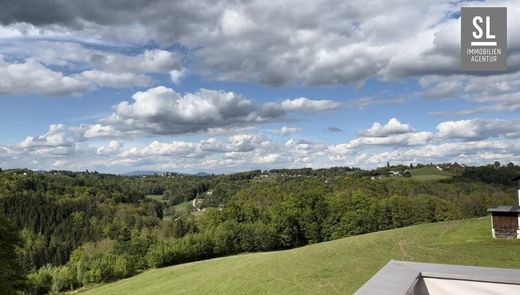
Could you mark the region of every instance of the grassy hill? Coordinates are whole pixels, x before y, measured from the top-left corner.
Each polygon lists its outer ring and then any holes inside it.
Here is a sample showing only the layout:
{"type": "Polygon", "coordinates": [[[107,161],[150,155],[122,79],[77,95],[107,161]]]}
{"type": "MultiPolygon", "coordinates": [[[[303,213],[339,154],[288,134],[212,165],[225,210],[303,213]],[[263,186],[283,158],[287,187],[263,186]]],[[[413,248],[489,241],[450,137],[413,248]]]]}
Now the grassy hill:
{"type": "Polygon", "coordinates": [[[443,171],[439,170],[435,167],[431,166],[428,166],[424,167],[410,170],[411,176],[412,174],[412,179],[418,180],[421,181],[434,181],[449,178],[453,176],[453,174],[447,171],[443,171]]]}
{"type": "Polygon", "coordinates": [[[188,213],[192,211],[193,209],[193,200],[191,200],[189,201],[183,202],[174,206],[176,212],[183,213],[188,213]]]}
{"type": "Polygon", "coordinates": [[[391,259],[401,260],[514,268],[520,268],[520,241],[504,240],[493,240],[490,231],[490,219],[486,218],[421,225],[351,237],[285,251],[249,254],[226,257],[152,270],[131,278],[81,291],[81,294],[237,294],[346,294],[355,292],[358,288],[391,259]]]}
{"type": "Polygon", "coordinates": [[[149,195],[144,196],[148,199],[154,200],[159,202],[163,202],[164,201],[163,198],[164,196],[162,194],[160,195],[149,194],[149,195]]]}

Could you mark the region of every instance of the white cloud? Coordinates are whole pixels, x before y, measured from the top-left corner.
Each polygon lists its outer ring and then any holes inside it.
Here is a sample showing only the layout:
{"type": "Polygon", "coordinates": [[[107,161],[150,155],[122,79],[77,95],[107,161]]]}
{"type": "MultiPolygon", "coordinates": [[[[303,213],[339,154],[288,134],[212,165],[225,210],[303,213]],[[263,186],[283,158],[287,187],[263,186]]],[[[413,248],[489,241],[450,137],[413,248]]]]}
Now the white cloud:
{"type": "MultiPolygon", "coordinates": [[[[85,9],[78,1],[42,1],[38,7],[14,3],[9,13],[0,14],[0,36],[2,40],[0,66],[0,94],[19,95],[33,94],[54,95],[71,95],[102,87],[140,87],[159,84],[154,80],[158,73],[178,84],[185,74],[202,75],[210,80],[252,81],[272,85],[332,85],[354,83],[361,87],[366,80],[373,78],[387,80],[417,77],[422,90],[414,94],[433,99],[462,98],[470,107],[450,113],[465,116],[478,112],[515,112],[520,110],[520,39],[517,30],[509,30],[509,72],[486,75],[459,74],[459,21],[456,15],[462,5],[486,5],[507,6],[510,15],[520,14],[520,6],[513,1],[471,2],[398,0],[394,5],[383,6],[378,0],[348,1],[326,0],[313,2],[289,1],[279,3],[253,0],[244,2],[175,2],[158,0],[147,4],[146,11],[140,2],[117,3],[97,2],[85,9]],[[182,60],[187,60],[190,68],[181,67],[182,60]],[[144,49],[154,43],[161,49],[144,49]]],[[[217,170],[219,166],[245,169],[255,165],[318,165],[322,163],[386,163],[387,159],[399,161],[439,161],[459,159],[474,163],[495,158],[518,161],[518,120],[471,119],[446,121],[437,125],[437,130],[417,130],[393,117],[387,124],[377,122],[356,137],[331,145],[301,139],[271,138],[256,134],[253,128],[263,122],[289,124],[293,112],[331,111],[340,107],[339,101],[301,98],[267,102],[261,105],[232,92],[201,89],[191,93],[180,93],[165,87],[157,87],[136,93],[131,100],[116,105],[111,115],[93,124],[71,127],[56,125],[45,134],[27,138],[17,145],[0,147],[2,163],[16,157],[19,164],[34,167],[33,160],[43,167],[135,167],[189,168],[207,164],[217,170]],[[195,133],[196,141],[164,141],[164,136],[195,133]],[[126,139],[143,136],[152,137],[148,145],[131,145],[126,139]],[[118,138],[117,142],[102,142],[101,138],[118,138]],[[335,161],[322,162],[328,156],[335,161]],[[201,141],[200,136],[212,136],[201,141]]],[[[346,106],[363,109],[373,105],[402,103],[412,96],[393,98],[363,97],[345,102],[346,106]]],[[[296,134],[296,128],[278,126],[274,134],[296,134]]],[[[508,28],[520,27],[520,18],[509,17],[508,28]]],[[[408,91],[407,79],[403,86],[408,91]]]]}
{"type": "MultiPolygon", "coordinates": [[[[497,160],[503,162],[520,162],[519,133],[515,127],[520,120],[492,120],[474,119],[472,120],[448,121],[440,123],[437,127],[437,135],[427,131],[419,132],[405,124],[395,122],[394,126],[399,127],[396,132],[410,130],[404,133],[390,133],[382,137],[366,136],[367,132],[361,133],[361,136],[343,144],[329,145],[328,159],[336,164],[343,163],[365,167],[371,167],[384,165],[388,161],[392,163],[404,163],[457,162],[472,165],[479,165],[489,163],[497,160]],[[498,140],[489,140],[490,137],[505,137],[498,140]],[[371,150],[367,147],[378,147],[371,150]]],[[[387,126],[392,124],[381,125],[373,124],[378,127],[369,129],[377,135],[387,126]]]]}
{"type": "Polygon", "coordinates": [[[86,91],[104,87],[120,88],[138,86],[142,87],[150,85],[153,80],[149,73],[162,73],[169,74],[174,82],[179,80],[183,72],[180,66],[180,58],[177,53],[161,50],[145,50],[142,54],[132,55],[126,55],[98,49],[89,49],[77,43],[67,42],[36,41],[32,43],[29,41],[21,41],[9,44],[0,50],[0,94],[20,95],[29,94],[52,95],[50,96],[79,94],[86,91]],[[65,68],[62,72],[49,68],[56,67],[65,68]]]}
{"type": "Polygon", "coordinates": [[[350,142],[350,146],[353,148],[370,145],[392,146],[396,145],[397,146],[403,146],[421,145],[426,143],[431,140],[433,136],[431,132],[425,131],[421,132],[413,132],[401,134],[394,134],[382,137],[363,137],[355,139],[350,142]]]}
{"type": "MultiPolygon", "coordinates": [[[[85,138],[131,136],[172,135],[190,133],[200,133],[217,134],[245,128],[262,123],[283,120],[289,112],[317,112],[329,110],[336,107],[337,103],[327,100],[317,100],[303,99],[287,100],[281,103],[269,102],[259,106],[252,101],[237,94],[230,92],[202,89],[192,93],[180,94],[170,88],[159,86],[135,93],[132,97],[132,102],[123,101],[114,107],[114,112],[109,116],[100,120],[96,124],[77,127],[78,130],[83,130],[85,138]]],[[[296,129],[282,129],[287,133],[296,132],[296,129]]]]}
{"type": "Polygon", "coordinates": [[[433,114],[442,115],[466,115],[478,113],[501,112],[515,112],[520,110],[520,72],[508,73],[502,75],[480,76],[455,75],[450,77],[438,76],[430,76],[424,77],[419,80],[420,84],[423,88],[423,94],[428,97],[439,98],[459,97],[474,105],[469,108],[460,110],[438,111],[434,111],[433,114]]]}
{"type": "Polygon", "coordinates": [[[371,106],[378,105],[384,105],[401,104],[405,102],[407,100],[403,97],[387,99],[381,98],[383,99],[372,98],[374,97],[366,96],[368,97],[363,97],[356,99],[351,100],[346,104],[348,107],[355,108],[362,110],[366,109],[371,106]]]}
{"type": "Polygon", "coordinates": [[[11,63],[7,62],[0,54],[0,94],[7,95],[23,95],[32,94],[55,95],[64,95],[77,94],[91,88],[90,84],[74,77],[69,77],[64,75],[60,72],[50,70],[34,59],[29,59],[23,62],[17,63],[18,62],[11,63]]]}
{"type": "Polygon", "coordinates": [[[246,123],[262,122],[272,118],[262,116],[253,102],[231,92],[226,92],[202,89],[197,92],[181,95],[169,88],[159,86],[143,92],[137,92],[132,96],[133,102],[122,102],[116,106],[112,115],[99,121],[102,126],[109,126],[115,130],[124,133],[140,132],[147,134],[177,134],[201,131],[211,128],[229,126],[246,123]]]}
{"type": "Polygon", "coordinates": [[[39,40],[38,38],[32,39],[25,39],[19,38],[8,42],[4,43],[0,50],[5,56],[12,56],[19,59],[34,59],[47,66],[58,66],[68,68],[72,70],[77,69],[86,68],[92,65],[101,63],[106,60],[106,53],[100,50],[89,49],[76,42],[48,41],[39,40]]]}
{"type": "Polygon", "coordinates": [[[350,140],[348,143],[332,145],[329,149],[333,155],[344,155],[355,152],[367,147],[399,147],[421,145],[428,143],[433,137],[433,133],[426,131],[421,132],[417,132],[391,135],[383,137],[361,137],[350,140]]]}
{"type": "Polygon", "coordinates": [[[419,83],[425,90],[422,94],[428,98],[433,98],[442,99],[451,98],[463,89],[463,85],[459,80],[451,78],[452,79],[447,79],[433,76],[429,76],[419,79],[419,83]]]}
{"type": "Polygon", "coordinates": [[[256,165],[265,165],[287,163],[287,161],[282,154],[286,153],[286,149],[279,144],[268,139],[261,134],[241,134],[231,136],[223,140],[211,138],[197,142],[181,141],[174,141],[169,143],[161,142],[156,140],[144,147],[133,146],[127,148],[116,155],[112,155],[113,161],[117,165],[145,165],[145,167],[179,168],[208,169],[221,169],[225,168],[238,169],[242,167],[251,167],[252,170],[256,165]]]}
{"type": "Polygon", "coordinates": [[[150,84],[151,80],[149,77],[144,75],[131,73],[116,73],[106,72],[98,70],[88,70],[80,73],[77,77],[84,81],[88,81],[97,86],[98,87],[110,87],[117,88],[137,86],[146,86],[150,84]]]}
{"type": "Polygon", "coordinates": [[[108,145],[102,146],[96,149],[98,155],[109,155],[114,154],[120,151],[120,150],[123,146],[123,143],[118,141],[113,141],[110,141],[108,145]]]}
{"type": "Polygon", "coordinates": [[[84,137],[88,139],[90,138],[103,137],[119,137],[123,135],[122,133],[117,130],[116,130],[111,126],[106,126],[99,124],[95,124],[86,126],[85,125],[78,127],[74,128],[78,132],[82,132],[84,137]]]}
{"type": "Polygon", "coordinates": [[[387,124],[383,125],[376,121],[372,126],[372,127],[360,133],[359,137],[353,139],[347,142],[348,143],[337,144],[329,146],[330,159],[343,159],[350,154],[356,153],[368,147],[392,147],[397,148],[422,145],[429,143],[434,137],[433,133],[428,131],[417,131],[408,124],[402,123],[397,118],[391,118],[387,124]]]}
{"type": "Polygon", "coordinates": [[[37,39],[33,41],[21,39],[9,42],[0,48],[0,52],[7,56],[13,56],[17,58],[30,59],[34,59],[47,66],[57,66],[66,67],[72,70],[80,71],[80,69],[96,69],[102,71],[114,73],[133,73],[137,74],[154,73],[167,73],[173,70],[181,71],[181,56],[175,52],[159,49],[146,49],[137,54],[126,54],[117,52],[116,48],[109,46],[95,46],[98,48],[87,47],[75,41],[45,41],[37,39]]]}
{"type": "Polygon", "coordinates": [[[271,164],[275,162],[280,159],[280,155],[278,154],[267,154],[269,155],[261,156],[255,159],[255,163],[262,164],[271,164]]]}
{"type": "Polygon", "coordinates": [[[228,147],[221,141],[216,138],[211,137],[211,138],[206,139],[199,142],[198,148],[203,152],[216,153],[220,153],[224,152],[228,150],[228,147]]]}
{"type": "MultiPolygon", "coordinates": [[[[78,2],[43,1],[36,9],[20,3],[10,6],[10,13],[0,14],[0,21],[6,25],[0,29],[7,36],[21,36],[24,29],[32,37],[47,37],[53,34],[63,40],[72,37],[108,44],[136,44],[159,43],[162,48],[178,45],[185,49],[197,71],[215,80],[253,81],[275,85],[303,82],[310,85],[359,83],[375,76],[385,79],[429,75],[455,75],[459,73],[459,49],[460,29],[459,20],[456,16],[462,6],[506,6],[511,16],[520,13],[520,5],[513,1],[455,2],[447,0],[400,0],[392,6],[384,6],[377,0],[356,0],[347,2],[336,0],[323,0],[304,3],[294,0],[277,3],[256,0],[243,2],[213,1],[199,1],[187,3],[164,1],[155,1],[146,5],[138,2],[123,5],[105,2],[90,4],[88,9],[78,2]]],[[[165,52],[157,50],[143,55],[144,62],[117,63],[123,67],[137,65],[141,70],[167,72],[163,65],[175,66],[174,59],[165,52]]],[[[518,31],[509,30],[509,72],[517,72],[520,67],[518,31]]],[[[508,28],[519,27],[520,21],[510,16],[508,20],[508,28]]]]}
{"type": "Polygon", "coordinates": [[[23,140],[17,144],[4,146],[2,147],[7,153],[7,161],[16,164],[14,167],[32,167],[36,164],[47,164],[46,169],[51,166],[49,161],[53,161],[57,158],[66,158],[75,159],[75,157],[81,157],[82,154],[96,152],[88,144],[83,142],[81,137],[77,137],[75,132],[63,124],[52,124],[44,135],[36,136],[28,136],[23,140]]]}
{"type": "Polygon", "coordinates": [[[49,130],[43,135],[36,137],[29,136],[17,145],[23,149],[32,149],[46,147],[70,147],[74,142],[73,140],[67,137],[67,131],[66,127],[62,124],[53,124],[49,126],[49,130]]]}
{"type": "Polygon", "coordinates": [[[117,54],[107,55],[103,60],[102,67],[108,70],[118,72],[147,73],[168,73],[173,70],[179,71],[181,62],[178,54],[168,51],[155,49],[153,50],[146,50],[141,54],[133,56],[117,54]]]}
{"type": "Polygon", "coordinates": [[[300,139],[301,140],[289,139],[284,145],[290,159],[294,162],[298,164],[303,164],[307,166],[316,162],[316,164],[320,161],[320,157],[324,156],[327,148],[324,144],[306,140],[300,139]]]}
{"type": "Polygon", "coordinates": [[[184,75],[184,71],[182,70],[172,70],[169,72],[171,81],[175,84],[178,84],[184,75]]]}
{"type": "Polygon", "coordinates": [[[440,123],[437,127],[438,136],[442,138],[459,138],[468,140],[481,139],[486,139],[486,138],[503,136],[512,138],[516,138],[520,137],[520,128],[518,128],[520,120],[502,120],[498,119],[492,120],[472,119],[470,120],[448,121],[440,123]]]}
{"type": "Polygon", "coordinates": [[[384,137],[389,135],[396,134],[409,133],[415,131],[409,124],[402,124],[399,120],[395,118],[391,118],[386,125],[382,125],[378,122],[374,122],[371,128],[361,133],[362,137],[384,137]]]}
{"type": "Polygon", "coordinates": [[[373,152],[371,153],[364,151],[354,156],[351,161],[364,166],[382,166],[388,161],[392,163],[402,163],[406,164],[411,163],[450,162],[454,162],[463,163],[469,165],[479,165],[491,163],[497,160],[503,162],[514,162],[518,163],[520,159],[518,155],[518,141],[492,141],[484,140],[482,141],[474,141],[458,143],[445,143],[433,145],[427,145],[416,148],[395,150],[382,152],[373,152]]]}
{"type": "Polygon", "coordinates": [[[134,142],[112,141],[94,144],[82,142],[80,138],[74,138],[74,132],[61,125],[52,125],[44,135],[26,139],[22,143],[11,146],[1,146],[0,161],[2,167],[26,167],[36,169],[50,169],[93,170],[115,172],[144,169],[149,170],[194,171],[227,172],[241,170],[282,168],[293,167],[322,167],[342,165],[359,166],[367,168],[385,164],[388,160],[392,163],[403,163],[456,162],[468,164],[481,164],[495,161],[520,163],[520,143],[518,139],[508,138],[498,140],[476,139],[470,141],[454,142],[440,138],[435,141],[419,140],[421,132],[412,132],[389,135],[385,137],[360,137],[343,144],[330,145],[303,139],[292,138],[282,142],[260,133],[239,134],[223,138],[210,138],[197,141],[185,141],[177,140],[169,142],[154,140],[143,146],[134,142]],[[422,144],[414,145],[414,141],[422,144]]]}
{"type": "Polygon", "coordinates": [[[288,127],[284,126],[278,132],[282,135],[287,135],[297,133],[301,131],[301,128],[288,127]]]}
{"type": "Polygon", "coordinates": [[[179,141],[174,141],[171,143],[162,143],[156,140],[155,140],[143,149],[133,148],[125,152],[123,155],[128,157],[129,156],[187,156],[195,152],[196,145],[192,143],[185,142],[179,141]]]}
{"type": "Polygon", "coordinates": [[[337,109],[339,107],[339,103],[331,100],[312,100],[304,97],[300,97],[300,98],[284,100],[281,104],[282,109],[286,111],[312,112],[321,111],[325,111],[337,109]]]}
{"type": "Polygon", "coordinates": [[[515,145],[515,141],[507,140],[520,138],[520,133],[516,127],[520,120],[488,120],[478,119],[442,122],[438,125],[436,135],[429,131],[417,131],[408,124],[401,123],[398,119],[393,118],[385,125],[376,122],[368,130],[361,132],[360,136],[342,144],[333,144],[328,147],[328,158],[335,163],[346,161],[352,165],[369,166],[382,165],[388,161],[403,163],[421,163],[455,161],[470,164],[482,164],[493,158],[500,161],[518,161],[520,157],[514,156],[518,149],[515,145]],[[506,139],[493,141],[486,140],[493,137],[503,137],[506,139]],[[370,147],[375,151],[371,152],[370,147]]]}
{"type": "Polygon", "coordinates": [[[228,138],[228,146],[230,151],[237,152],[248,152],[252,151],[261,146],[263,142],[262,138],[255,135],[247,134],[242,134],[238,135],[234,135],[228,138]]]}

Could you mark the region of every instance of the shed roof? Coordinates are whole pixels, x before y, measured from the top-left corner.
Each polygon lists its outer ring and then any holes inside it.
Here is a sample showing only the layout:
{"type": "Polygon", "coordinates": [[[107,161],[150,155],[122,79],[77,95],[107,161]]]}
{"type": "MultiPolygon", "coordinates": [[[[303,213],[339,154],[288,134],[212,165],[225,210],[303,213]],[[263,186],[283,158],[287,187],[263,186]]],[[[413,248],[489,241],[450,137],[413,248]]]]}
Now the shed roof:
{"type": "Polygon", "coordinates": [[[492,208],[491,208],[486,211],[491,212],[507,212],[516,213],[520,213],[520,206],[498,206],[500,207],[492,208]]]}

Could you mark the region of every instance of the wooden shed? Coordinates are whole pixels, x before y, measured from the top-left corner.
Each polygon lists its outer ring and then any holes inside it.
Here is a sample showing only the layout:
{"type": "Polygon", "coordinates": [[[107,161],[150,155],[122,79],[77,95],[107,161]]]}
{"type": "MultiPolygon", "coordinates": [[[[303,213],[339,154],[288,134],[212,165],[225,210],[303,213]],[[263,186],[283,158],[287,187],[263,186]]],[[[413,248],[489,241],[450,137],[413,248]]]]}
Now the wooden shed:
{"type": "MultiPolygon", "coordinates": [[[[520,222],[520,206],[517,205],[515,206],[501,206],[487,210],[491,213],[492,233],[494,238],[520,238],[520,230],[519,226],[520,222]]],[[[518,186],[518,204],[520,205],[520,176],[517,176],[510,181],[517,182],[518,186]]]]}
{"type": "Polygon", "coordinates": [[[496,208],[489,209],[488,212],[491,212],[492,234],[494,238],[520,238],[519,220],[520,216],[520,206],[500,206],[496,208]]]}

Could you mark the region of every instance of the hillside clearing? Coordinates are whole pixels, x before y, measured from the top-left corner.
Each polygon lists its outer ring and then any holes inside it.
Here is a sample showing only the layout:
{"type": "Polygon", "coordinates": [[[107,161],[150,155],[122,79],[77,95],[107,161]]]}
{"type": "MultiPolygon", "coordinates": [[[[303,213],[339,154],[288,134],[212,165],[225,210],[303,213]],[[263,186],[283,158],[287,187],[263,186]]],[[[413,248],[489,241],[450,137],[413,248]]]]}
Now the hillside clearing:
{"type": "Polygon", "coordinates": [[[346,294],[355,292],[361,285],[391,259],[441,263],[516,268],[520,268],[520,241],[512,240],[494,240],[491,236],[488,216],[485,218],[420,225],[341,239],[285,251],[248,254],[226,257],[152,270],[131,278],[100,286],[81,290],[81,294],[243,294],[346,294]]]}
{"type": "Polygon", "coordinates": [[[439,170],[435,167],[431,166],[426,166],[428,167],[424,167],[410,170],[410,174],[412,175],[412,179],[420,181],[435,181],[449,178],[453,176],[451,172],[439,170]]]}
{"type": "Polygon", "coordinates": [[[148,199],[153,200],[160,202],[165,202],[164,197],[164,195],[158,195],[151,194],[144,196],[148,199]]]}
{"type": "Polygon", "coordinates": [[[193,204],[193,200],[188,201],[184,202],[178,204],[174,206],[175,212],[179,214],[187,214],[194,210],[193,204]]]}

